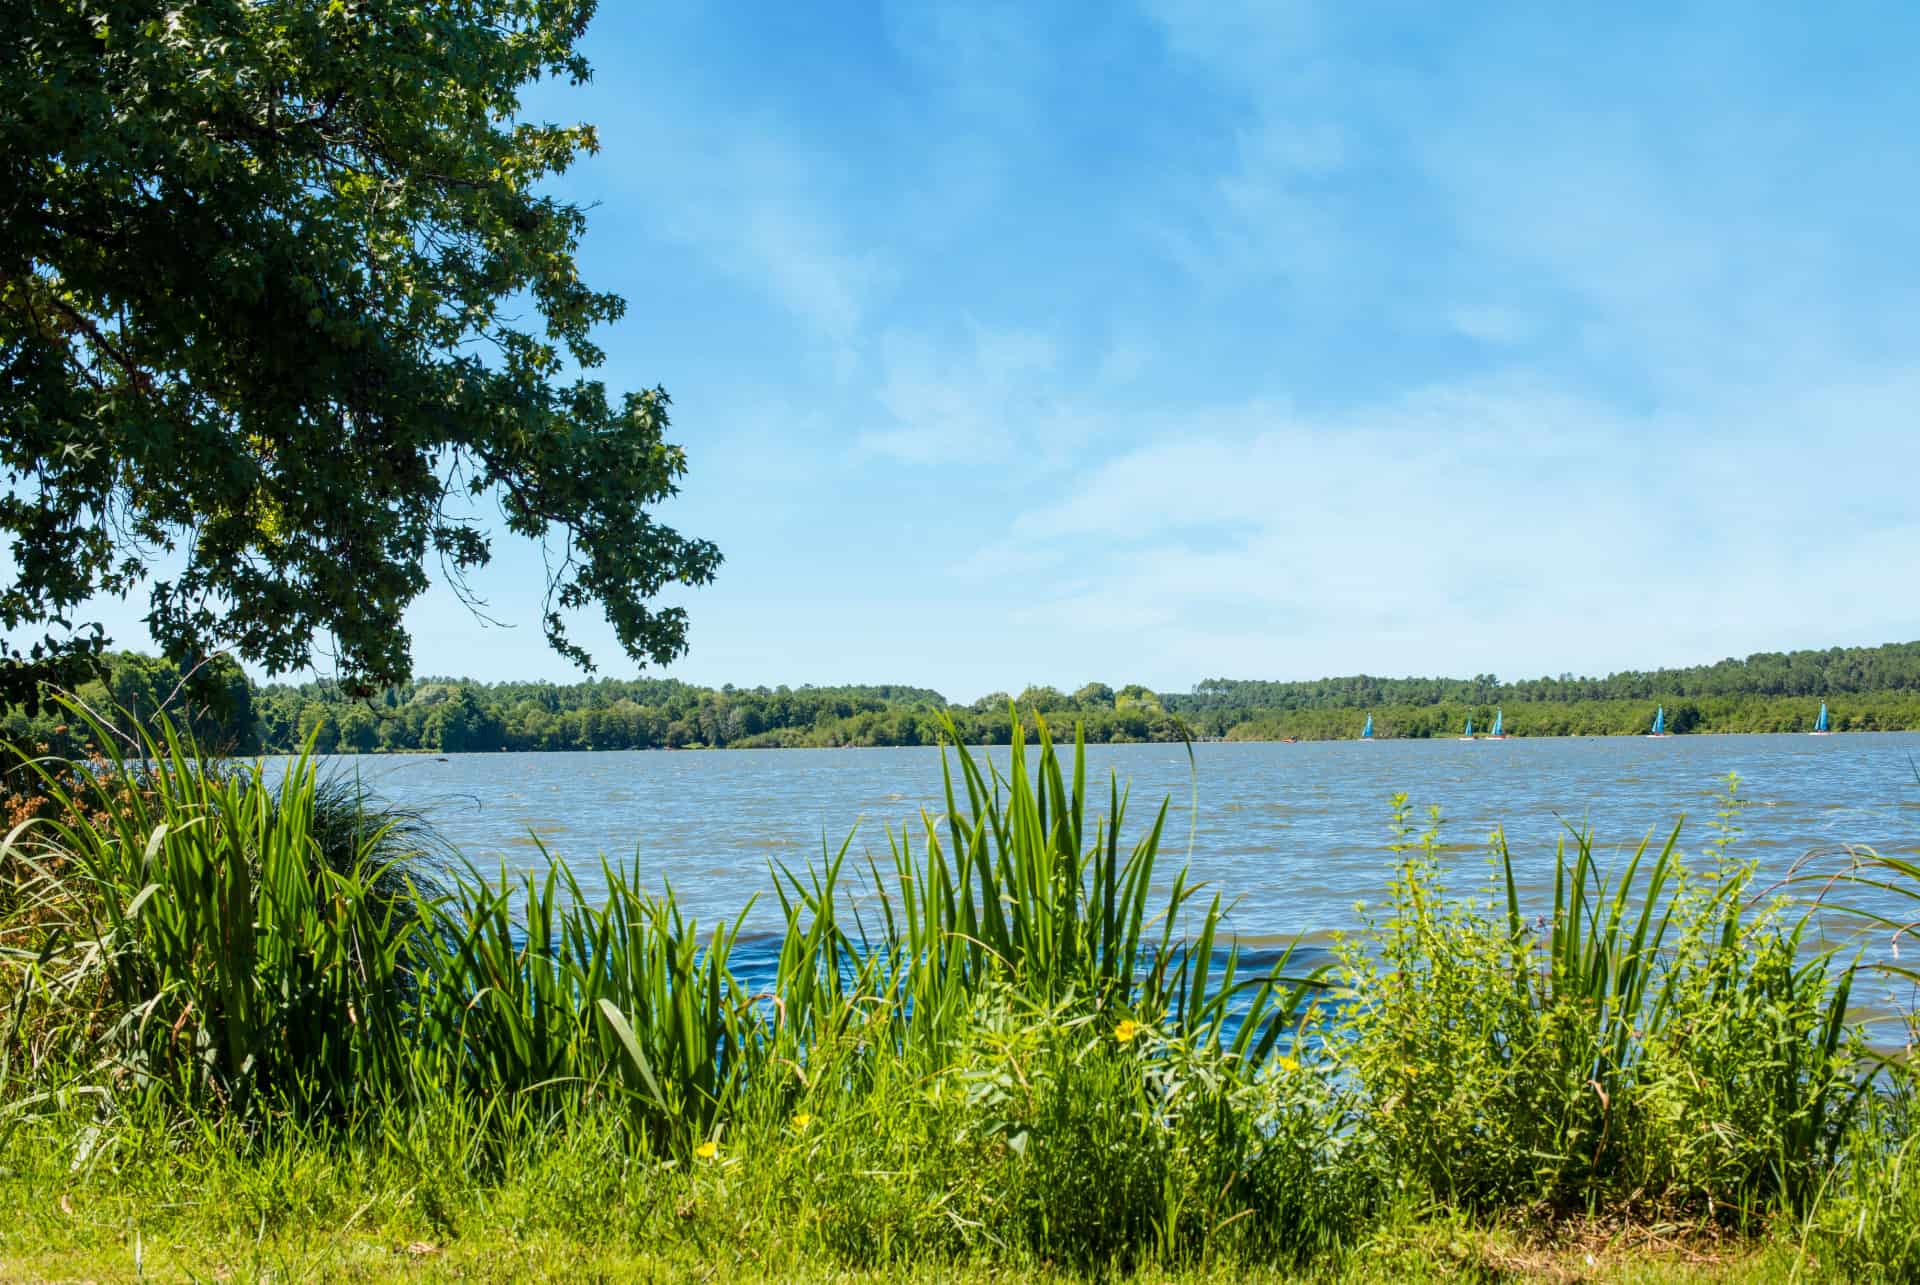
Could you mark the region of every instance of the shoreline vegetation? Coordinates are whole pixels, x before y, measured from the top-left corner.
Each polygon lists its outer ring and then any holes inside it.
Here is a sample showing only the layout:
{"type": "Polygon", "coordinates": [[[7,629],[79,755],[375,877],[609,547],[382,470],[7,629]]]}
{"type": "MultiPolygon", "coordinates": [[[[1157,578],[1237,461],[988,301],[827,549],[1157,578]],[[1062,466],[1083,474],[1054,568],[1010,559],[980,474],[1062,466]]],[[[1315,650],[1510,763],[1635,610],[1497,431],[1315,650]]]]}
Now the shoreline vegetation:
{"type": "MultiPolygon", "coordinates": [[[[1438,816],[1393,799],[1381,853],[1382,898],[1357,912],[1323,969],[1245,966],[1221,931],[1231,892],[1199,886],[1161,860],[1172,800],[1130,801],[1121,781],[1089,779],[1082,736],[1063,754],[1040,719],[1038,753],[998,768],[960,748],[958,724],[942,721],[945,812],[887,830],[881,846],[768,869],[782,921],[770,977],[747,982],[733,958],[740,921],[698,926],[621,864],[604,861],[605,898],[589,900],[561,862],[524,872],[468,868],[422,821],[320,777],[309,751],[279,777],[203,756],[163,718],[137,742],[66,699],[56,709],[105,749],[89,764],[36,763],[46,814],[10,830],[0,855],[0,1170],[0,1271],[37,1276],[718,1277],[1300,1279],[1912,1280],[1920,1266],[1920,1186],[1910,1067],[1874,1053],[1848,1008],[1859,956],[1802,940],[1814,895],[1830,921],[1854,890],[1895,906],[1920,904],[1920,866],[1867,853],[1771,894],[1743,854],[1737,782],[1704,830],[1661,829],[1603,870],[1594,835],[1570,832],[1557,850],[1551,904],[1523,897],[1497,831],[1481,861],[1443,841],[1438,816]]],[[[1903,917],[1859,914],[1863,932],[1893,934],[1903,917]]]]}
{"type": "MultiPolygon", "coordinates": [[[[1057,728],[1076,724],[1090,742],[1262,741],[1354,739],[1371,714],[1377,739],[1454,737],[1467,721],[1485,728],[1499,709],[1510,737],[1645,734],[1656,708],[1664,706],[1668,733],[1811,732],[1821,704],[1828,703],[1834,732],[1920,730],[1920,643],[1761,654],[1694,668],[1502,682],[1487,674],[1468,679],[1388,679],[1358,676],[1299,683],[1211,679],[1182,694],[1092,682],[1070,693],[1038,686],[957,706],[932,689],[895,685],[714,689],[663,679],[604,680],[567,684],[422,679],[355,700],[327,683],[257,685],[223,656],[184,675],[173,663],[131,653],[109,656],[103,676],[76,689],[85,704],[145,715],[164,707],[179,712],[201,744],[237,753],[295,753],[310,742],[321,753],[908,746],[937,744],[949,720],[968,745],[1007,744],[1012,704],[1031,740],[1043,718],[1057,728]]],[[[17,708],[0,719],[0,737],[70,757],[81,750],[68,719],[48,710],[32,718],[17,708]]]]}

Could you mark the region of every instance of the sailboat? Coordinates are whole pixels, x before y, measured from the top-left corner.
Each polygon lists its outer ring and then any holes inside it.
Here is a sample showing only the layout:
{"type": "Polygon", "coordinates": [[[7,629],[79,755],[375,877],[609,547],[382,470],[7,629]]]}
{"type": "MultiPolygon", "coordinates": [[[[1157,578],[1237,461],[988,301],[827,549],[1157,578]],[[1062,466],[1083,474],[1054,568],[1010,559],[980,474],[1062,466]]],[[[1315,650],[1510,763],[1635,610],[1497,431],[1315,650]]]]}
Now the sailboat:
{"type": "Polygon", "coordinates": [[[1503,730],[1503,715],[1501,709],[1497,707],[1494,721],[1487,739],[1508,739],[1503,730]]]}
{"type": "Polygon", "coordinates": [[[1360,735],[1360,739],[1367,741],[1371,741],[1374,737],[1373,722],[1373,718],[1370,713],[1366,718],[1366,722],[1360,735]]]}
{"type": "Polygon", "coordinates": [[[1829,717],[1827,704],[1823,702],[1820,709],[1815,728],[1809,735],[1823,736],[1830,735],[1829,717]]]}
{"type": "Polygon", "coordinates": [[[1664,714],[1664,706],[1658,706],[1652,729],[1648,735],[1652,737],[1664,738],[1670,735],[1665,731],[1664,714]]]}
{"type": "Polygon", "coordinates": [[[1457,739],[1464,741],[1472,741],[1476,739],[1473,732],[1473,724],[1470,715],[1466,720],[1464,734],[1457,739]]]}

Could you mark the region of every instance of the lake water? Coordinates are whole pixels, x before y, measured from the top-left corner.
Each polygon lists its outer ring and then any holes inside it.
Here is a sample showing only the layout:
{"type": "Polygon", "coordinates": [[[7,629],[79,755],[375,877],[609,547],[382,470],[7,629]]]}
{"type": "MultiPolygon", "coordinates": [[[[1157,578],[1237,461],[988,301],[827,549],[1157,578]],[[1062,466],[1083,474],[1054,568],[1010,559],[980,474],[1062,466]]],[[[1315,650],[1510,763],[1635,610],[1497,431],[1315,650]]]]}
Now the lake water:
{"type": "MultiPolygon", "coordinates": [[[[1418,808],[1439,804],[1465,891],[1485,878],[1484,837],[1503,824],[1522,879],[1547,908],[1555,842],[1568,825],[1591,825],[1613,870],[1651,830],[1657,846],[1683,817],[1682,847],[1700,851],[1728,773],[1738,773],[1746,801],[1740,847],[1778,874],[1811,849],[1867,844],[1889,854],[1920,855],[1920,733],[1536,739],[1195,745],[1153,745],[1089,746],[1089,775],[1103,812],[1108,771],[1133,788],[1123,842],[1142,835],[1162,797],[1173,797],[1162,869],[1170,877],[1191,845],[1191,872],[1238,900],[1230,923],[1242,940],[1317,934],[1353,925],[1355,901],[1379,897],[1389,876],[1389,797],[1402,790],[1418,808]]],[[[754,893],[769,894],[768,861],[800,865],[859,826],[854,849],[886,857],[886,826],[921,828],[920,811],[942,809],[940,754],[932,748],[507,754],[340,758],[329,769],[357,773],[380,794],[426,811],[442,832],[482,867],[539,865],[536,839],[572,865],[593,892],[600,854],[636,861],[648,886],[670,880],[684,909],[704,921],[735,914],[754,893]]],[[[1005,770],[1005,748],[985,752],[1005,770]]]]}

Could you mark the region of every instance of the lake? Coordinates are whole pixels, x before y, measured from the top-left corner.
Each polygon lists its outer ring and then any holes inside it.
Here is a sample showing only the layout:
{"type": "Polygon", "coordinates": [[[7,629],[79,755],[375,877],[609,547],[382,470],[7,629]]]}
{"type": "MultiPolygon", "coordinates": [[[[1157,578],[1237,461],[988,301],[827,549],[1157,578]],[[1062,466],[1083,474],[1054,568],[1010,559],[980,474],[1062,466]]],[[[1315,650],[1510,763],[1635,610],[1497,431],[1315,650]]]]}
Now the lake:
{"type": "MultiPolygon", "coordinates": [[[[1810,849],[1853,844],[1920,855],[1920,733],[1482,740],[1196,744],[1191,763],[1182,745],[1089,746],[1089,776],[1103,812],[1108,772],[1133,788],[1123,842],[1143,834],[1163,796],[1173,800],[1161,870],[1170,877],[1191,845],[1191,872],[1239,901],[1230,922],[1242,940],[1316,934],[1354,925],[1354,902],[1379,897],[1390,875],[1389,797],[1403,790],[1417,808],[1439,804],[1458,865],[1455,888],[1469,891],[1486,876],[1484,840],[1495,824],[1504,825],[1521,880],[1540,897],[1549,897],[1554,843],[1572,825],[1591,824],[1611,870],[1652,830],[1657,845],[1684,816],[1683,848],[1700,851],[1728,773],[1739,773],[1745,808],[1740,848],[1777,874],[1810,849]]],[[[335,758],[327,770],[359,773],[380,795],[425,811],[444,834],[483,867],[538,865],[536,839],[573,866],[591,893],[596,888],[600,853],[635,861],[649,887],[670,880],[684,909],[704,921],[737,913],[754,893],[769,893],[768,861],[799,865],[859,827],[854,849],[886,857],[885,826],[921,828],[919,812],[942,807],[939,751],[912,749],[654,751],[335,758]]],[[[1005,770],[1008,750],[984,752],[1005,770]]]]}

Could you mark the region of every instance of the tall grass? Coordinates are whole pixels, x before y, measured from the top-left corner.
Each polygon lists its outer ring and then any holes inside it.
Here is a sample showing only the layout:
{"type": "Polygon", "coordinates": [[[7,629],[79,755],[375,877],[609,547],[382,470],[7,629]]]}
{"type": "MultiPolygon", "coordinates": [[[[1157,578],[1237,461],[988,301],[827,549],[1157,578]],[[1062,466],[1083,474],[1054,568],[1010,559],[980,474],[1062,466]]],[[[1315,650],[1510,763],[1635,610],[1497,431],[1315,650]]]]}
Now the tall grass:
{"type": "Polygon", "coordinates": [[[1719,844],[1698,864],[1650,836],[1609,880],[1591,834],[1576,832],[1556,850],[1553,906],[1530,919],[1511,853],[1497,837],[1487,896],[1457,896],[1436,824],[1419,831],[1398,799],[1390,900],[1343,945],[1336,977],[1293,976],[1286,959],[1248,974],[1225,926],[1231,903],[1161,861],[1169,803],[1128,838],[1129,797],[1114,777],[1090,787],[1083,740],[1065,757],[1043,724],[1035,747],[1015,738],[1005,770],[969,752],[949,725],[941,812],[886,834],[885,852],[856,852],[853,837],[807,865],[771,868],[778,933],[770,982],[750,985],[734,960],[750,912],[703,930],[629,864],[604,860],[593,897],[563,862],[484,875],[298,757],[281,774],[211,765],[162,721],[134,757],[118,757],[74,794],[44,765],[62,819],[28,823],[7,837],[0,858],[32,908],[0,924],[0,991],[8,1005],[0,1119],[64,1118],[82,1094],[100,1123],[162,1115],[260,1137],[295,1129],[419,1158],[424,1173],[455,1145],[465,1173],[503,1164],[539,1136],[587,1138],[617,1166],[724,1180],[747,1165],[767,1214],[840,1261],[1007,1253],[1088,1267],[1240,1257],[1291,1261],[1351,1242],[1377,1211],[1411,1200],[1484,1211],[1523,1207],[1733,1218],[1806,1207],[1841,1171],[1863,1089],[1844,1017],[1850,972],[1802,949],[1804,918],[1751,896],[1751,869],[1719,844]]]}
{"type": "Polygon", "coordinates": [[[687,1152],[733,1110],[746,1068],[766,1044],[763,1019],[727,964],[740,921],[720,927],[702,946],[696,924],[684,920],[669,891],[658,897],[643,893],[633,870],[603,863],[604,900],[593,905],[565,864],[549,860],[544,870],[490,883],[468,877],[440,907],[444,949],[431,968],[433,983],[421,1006],[417,1076],[430,1082],[463,1084],[476,1094],[531,1095],[561,1102],[609,1097],[621,1102],[634,1128],[654,1149],[687,1152]]]}
{"type": "Polygon", "coordinates": [[[268,1106],[338,1114],[393,1087],[410,1045],[419,972],[431,962],[435,895],[413,884],[382,825],[354,834],[326,812],[340,797],[317,786],[312,758],[302,757],[276,786],[259,769],[215,770],[163,719],[145,734],[133,759],[89,709],[72,703],[69,715],[89,723],[107,754],[103,769],[73,777],[44,762],[33,765],[56,815],[22,824],[6,839],[6,860],[27,878],[32,939],[9,932],[8,952],[17,968],[10,1056],[24,1053],[33,1065],[116,1088],[160,1091],[193,1108],[248,1114],[268,1106]]]}
{"type": "MultiPolygon", "coordinates": [[[[1916,1107],[1920,1105],[1920,1072],[1912,1058],[1918,1022],[1910,1007],[1901,1014],[1901,1047],[1889,1053],[1884,1031],[1867,1052],[1875,1069],[1875,1089],[1848,1138],[1848,1149],[1831,1178],[1829,1199],[1807,1219],[1812,1243],[1848,1278],[1863,1281],[1908,1281],[1920,1276],[1920,1137],[1913,1130],[1916,1107]]],[[[1911,994],[1920,984],[1920,972],[1911,961],[1916,929],[1920,929],[1920,861],[1867,847],[1851,846],[1808,853],[1784,880],[1841,930],[1849,929],[1874,952],[1866,966],[1890,991],[1911,994]]],[[[1920,768],[1914,768],[1915,784],[1920,784],[1920,768]]]]}
{"type": "Polygon", "coordinates": [[[776,886],[789,927],[788,942],[820,942],[782,965],[782,976],[810,998],[816,985],[844,997],[843,976],[892,1020],[896,1044],[922,1041],[936,1047],[953,1023],[972,1011],[983,989],[1004,985],[1036,1005],[1064,1004],[1100,1016],[1108,1029],[1122,1020],[1143,1023],[1190,1041],[1221,1047],[1253,1072],[1263,1065],[1297,1017],[1308,979],[1287,979],[1285,956],[1258,977],[1242,977],[1237,948],[1221,943],[1228,906],[1218,892],[1196,906],[1204,891],[1180,868],[1162,898],[1153,889],[1170,804],[1163,800],[1142,838],[1125,847],[1121,838],[1129,799],[1112,776],[1106,784],[1106,812],[1090,817],[1084,739],[1076,738],[1069,777],[1042,718],[1036,764],[1029,766],[1021,726],[1014,721],[1008,772],[977,762],[948,722],[951,761],[943,752],[944,816],[922,815],[918,848],[910,828],[888,832],[890,865],[869,862],[868,892],[878,923],[847,929],[836,901],[847,850],[803,874],[777,866],[776,886]]]}

